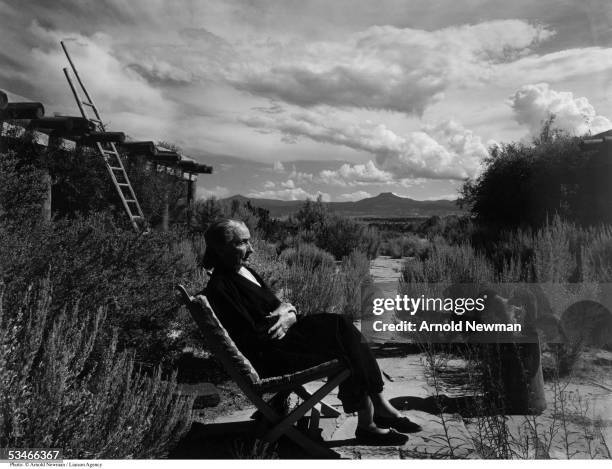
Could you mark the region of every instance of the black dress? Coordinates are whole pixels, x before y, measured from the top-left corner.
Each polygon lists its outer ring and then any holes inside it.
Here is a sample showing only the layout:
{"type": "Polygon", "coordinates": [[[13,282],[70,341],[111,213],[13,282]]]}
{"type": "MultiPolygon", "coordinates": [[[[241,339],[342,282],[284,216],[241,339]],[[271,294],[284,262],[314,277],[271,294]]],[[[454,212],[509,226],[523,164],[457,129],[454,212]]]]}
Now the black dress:
{"type": "Polygon", "coordinates": [[[215,269],[207,287],[204,292],[220,320],[238,347],[263,377],[292,373],[337,358],[343,360],[351,371],[351,376],[340,385],[338,398],[342,401],[345,412],[355,412],[363,407],[368,394],[383,392],[383,383],[381,373],[375,358],[361,334],[348,319],[340,315],[323,313],[299,318],[282,339],[269,339],[267,331],[274,322],[265,318],[282,303],[277,298],[257,273],[249,268],[261,287],[236,272],[215,269]]]}

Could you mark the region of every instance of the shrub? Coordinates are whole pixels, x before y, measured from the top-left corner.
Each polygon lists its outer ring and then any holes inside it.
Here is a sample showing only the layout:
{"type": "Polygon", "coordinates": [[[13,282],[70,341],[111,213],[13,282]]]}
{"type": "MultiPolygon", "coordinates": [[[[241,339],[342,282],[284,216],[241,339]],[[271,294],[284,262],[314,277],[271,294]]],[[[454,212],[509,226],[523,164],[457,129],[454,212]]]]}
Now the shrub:
{"type": "Polygon", "coordinates": [[[394,259],[398,259],[404,257],[424,257],[429,248],[430,242],[427,240],[413,234],[409,234],[407,235],[395,236],[381,243],[380,253],[383,255],[387,255],[394,259]]]}
{"type": "Polygon", "coordinates": [[[550,282],[557,283],[568,282],[573,275],[577,267],[576,262],[576,256],[570,250],[570,245],[575,229],[573,225],[562,221],[557,215],[552,223],[548,223],[536,233],[533,239],[533,244],[535,253],[534,266],[535,281],[540,282],[550,282]]]}
{"type": "Polygon", "coordinates": [[[608,226],[603,226],[598,229],[591,230],[581,252],[583,263],[583,276],[585,280],[612,283],[612,228],[608,226]]]}
{"type": "Polygon", "coordinates": [[[292,217],[288,223],[291,234],[283,239],[282,245],[292,247],[298,244],[314,244],[318,247],[330,253],[338,260],[349,255],[352,251],[357,250],[364,252],[371,260],[377,256],[380,245],[380,237],[377,230],[352,219],[331,213],[319,197],[315,202],[307,200],[297,213],[292,217]]]}
{"type": "Polygon", "coordinates": [[[491,265],[483,255],[478,253],[469,245],[454,246],[434,244],[427,258],[423,260],[417,259],[407,261],[404,265],[402,272],[404,282],[429,283],[450,283],[473,284],[479,286],[484,286],[494,277],[491,265]]]}
{"type": "Polygon", "coordinates": [[[190,409],[194,401],[176,396],[176,379],[163,380],[159,369],[149,378],[135,371],[133,357],[127,353],[117,353],[115,340],[101,343],[105,351],[101,360],[94,360],[92,353],[104,320],[105,311],[101,308],[94,314],[87,314],[77,306],[63,308],[60,314],[53,315],[50,282],[48,278],[34,287],[29,287],[19,302],[3,303],[3,285],[0,288],[0,447],[63,448],[66,458],[144,458],[163,457],[187,430],[191,420],[190,409]]]}
{"type": "Polygon", "coordinates": [[[42,207],[45,193],[45,187],[41,181],[43,171],[30,162],[18,158],[14,152],[0,153],[0,224],[22,225],[26,230],[40,223],[42,207]]]}
{"type": "Polygon", "coordinates": [[[373,289],[373,280],[370,274],[370,262],[366,255],[359,251],[353,251],[349,256],[345,257],[342,261],[339,274],[341,278],[343,297],[343,314],[355,319],[360,319],[365,311],[371,309],[371,302],[365,302],[370,298],[369,296],[373,289]]]}
{"type": "Polygon", "coordinates": [[[370,228],[366,225],[345,217],[335,215],[331,215],[326,221],[320,232],[317,233],[317,246],[333,254],[336,259],[340,259],[351,254],[355,249],[365,253],[369,259],[376,258],[380,244],[378,232],[374,228],[370,228]]]}
{"type": "Polygon", "coordinates": [[[512,143],[491,149],[491,156],[485,160],[485,169],[476,181],[466,181],[462,189],[463,200],[478,221],[498,227],[515,228],[522,226],[538,227],[546,223],[546,218],[557,214],[566,219],[585,225],[611,220],[609,172],[601,169],[606,167],[607,155],[604,151],[597,153],[580,149],[580,139],[552,128],[554,118],[550,118],[545,124],[539,137],[530,144],[512,143]]]}
{"type": "Polygon", "coordinates": [[[62,221],[27,232],[0,227],[0,261],[7,284],[7,299],[11,300],[29,284],[49,273],[54,293],[51,309],[53,315],[58,314],[65,305],[73,305],[78,301],[85,310],[104,305],[108,310],[108,325],[118,328],[120,348],[136,348],[138,360],[152,364],[168,357],[169,351],[178,346],[167,337],[169,324],[179,310],[173,295],[174,284],[195,274],[193,261],[180,252],[180,245],[176,245],[176,236],[171,233],[152,233],[140,235],[119,225],[109,215],[97,214],[88,217],[62,221]]]}
{"type": "Polygon", "coordinates": [[[307,244],[288,249],[282,252],[280,257],[286,264],[281,281],[285,298],[297,307],[299,311],[306,315],[324,312],[341,312],[343,307],[342,302],[341,283],[333,256],[315,246],[307,244]]]}

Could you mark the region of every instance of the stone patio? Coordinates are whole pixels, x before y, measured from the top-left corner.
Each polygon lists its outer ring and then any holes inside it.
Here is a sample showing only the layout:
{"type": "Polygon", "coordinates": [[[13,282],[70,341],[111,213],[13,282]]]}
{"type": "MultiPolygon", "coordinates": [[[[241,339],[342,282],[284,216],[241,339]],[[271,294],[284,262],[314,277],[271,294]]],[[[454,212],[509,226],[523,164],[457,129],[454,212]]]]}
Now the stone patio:
{"type": "MultiPolygon", "coordinates": [[[[358,418],[353,414],[342,414],[337,419],[321,419],[322,436],[329,446],[343,458],[352,459],[458,459],[491,457],[495,452],[482,441],[482,427],[488,421],[466,418],[456,413],[437,415],[426,411],[424,403],[431,402],[435,391],[428,383],[424,371],[423,354],[410,354],[400,357],[386,357],[378,360],[385,377],[386,395],[394,399],[394,405],[404,408],[403,414],[423,427],[421,432],[409,434],[410,440],[402,447],[359,446],[353,438],[358,418]]],[[[562,421],[559,409],[560,403],[555,401],[553,389],[547,384],[547,395],[548,409],[540,416],[506,416],[510,440],[509,447],[515,459],[552,458],[558,459],[579,458],[609,458],[612,432],[612,394],[605,384],[572,384],[565,386],[566,403],[566,420],[562,421]],[[540,436],[537,442],[526,437],[529,426],[537,428],[540,436]],[[576,411],[580,404],[586,408],[581,417],[576,411]],[[557,430],[550,438],[550,428],[557,430]]],[[[248,408],[204,422],[214,424],[247,420],[256,409],[248,408]]],[[[342,411],[336,388],[324,401],[342,411]]],[[[321,382],[312,382],[306,386],[311,392],[320,386],[321,382]]],[[[289,450],[289,457],[299,457],[293,455],[289,450]]]]}

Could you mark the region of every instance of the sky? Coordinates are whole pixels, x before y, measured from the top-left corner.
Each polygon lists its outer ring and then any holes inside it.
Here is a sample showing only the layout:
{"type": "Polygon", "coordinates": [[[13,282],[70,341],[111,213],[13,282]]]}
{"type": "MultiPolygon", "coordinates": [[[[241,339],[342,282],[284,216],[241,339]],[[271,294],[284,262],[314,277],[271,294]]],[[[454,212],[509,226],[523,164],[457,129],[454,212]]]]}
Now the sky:
{"type": "Polygon", "coordinates": [[[86,85],[110,130],[123,131],[136,140],[169,141],[179,146],[184,154],[213,167],[215,173],[198,177],[197,197],[243,195],[251,197],[300,200],[321,195],[325,201],[359,200],[385,191],[416,199],[456,198],[464,179],[478,177],[491,146],[534,138],[546,118],[554,113],[556,126],[576,135],[595,134],[612,128],[612,3],[608,0],[237,0],[0,0],[0,88],[45,104],[47,112],[79,114],[61,69],[68,65],[58,42],[64,40],[86,85]]]}

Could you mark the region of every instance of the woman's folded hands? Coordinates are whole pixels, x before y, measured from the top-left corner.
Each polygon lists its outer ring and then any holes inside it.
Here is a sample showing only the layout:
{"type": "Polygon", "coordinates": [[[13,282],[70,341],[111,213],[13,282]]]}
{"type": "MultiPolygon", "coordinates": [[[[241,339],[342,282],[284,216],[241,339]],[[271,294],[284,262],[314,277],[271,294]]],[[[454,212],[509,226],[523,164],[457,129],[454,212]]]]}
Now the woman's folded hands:
{"type": "Polygon", "coordinates": [[[269,314],[268,318],[277,318],[277,320],[268,331],[270,338],[279,340],[284,337],[291,326],[297,322],[297,310],[291,303],[281,303],[280,306],[269,314]]]}

